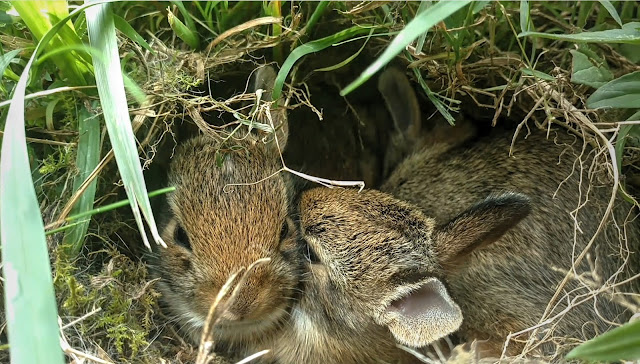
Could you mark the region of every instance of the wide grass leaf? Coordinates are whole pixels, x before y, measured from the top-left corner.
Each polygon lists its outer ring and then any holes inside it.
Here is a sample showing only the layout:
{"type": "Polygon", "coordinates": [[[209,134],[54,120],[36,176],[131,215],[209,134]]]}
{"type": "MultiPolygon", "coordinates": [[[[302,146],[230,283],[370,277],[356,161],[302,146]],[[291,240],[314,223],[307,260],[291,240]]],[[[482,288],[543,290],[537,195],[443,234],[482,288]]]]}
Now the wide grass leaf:
{"type": "Polygon", "coordinates": [[[587,85],[596,88],[600,87],[612,80],[614,76],[603,61],[593,61],[585,54],[576,50],[569,50],[573,56],[572,63],[572,70],[571,81],[574,83],[587,85]]]}
{"type": "Polygon", "coordinates": [[[633,360],[640,359],[640,321],[635,321],[623,325],[586,342],[575,348],[567,355],[568,360],[577,358],[591,361],[613,362],[621,360],[633,360]]]}
{"type": "Polygon", "coordinates": [[[42,218],[32,178],[26,143],[25,126],[25,93],[30,70],[36,58],[72,15],[83,9],[80,8],[41,34],[41,39],[24,69],[16,86],[8,112],[2,145],[0,165],[0,237],[2,244],[2,253],[4,284],[4,299],[8,333],[10,344],[10,357],[12,363],[64,363],[60,344],[56,304],[52,281],[50,263],[42,218]]]}
{"type": "Polygon", "coordinates": [[[576,33],[577,34],[554,34],[538,32],[524,32],[519,34],[518,37],[538,37],[550,39],[570,41],[580,43],[623,43],[640,44],[640,22],[631,22],[623,25],[621,29],[616,29],[600,31],[576,33]]]}
{"type": "Polygon", "coordinates": [[[440,1],[418,15],[406,25],[404,29],[398,34],[381,55],[368,67],[362,73],[357,79],[345,87],[340,93],[341,96],[345,96],[364,83],[402,51],[422,34],[427,31],[436,24],[442,21],[455,12],[468,4],[471,1],[440,1]]]}
{"type": "MultiPolygon", "coordinates": [[[[101,148],[100,141],[100,119],[88,111],[85,107],[81,107],[79,113],[79,138],[77,151],[76,164],[78,172],[74,179],[74,192],[78,189],[97,166],[100,160],[100,152],[101,148]]],[[[72,257],[75,257],[81,250],[88,227],[90,221],[89,217],[75,225],[66,233],[63,239],[63,244],[69,248],[72,257]]],[[[97,180],[95,178],[88,186],[72,210],[70,214],[78,214],[93,209],[93,207],[97,184],[97,180]]]]}
{"type": "MultiPolygon", "coordinates": [[[[72,45],[81,45],[82,41],[76,33],[71,23],[58,21],[69,16],[67,1],[12,1],[12,4],[33,35],[40,40],[51,29],[53,24],[62,23],[62,25],[47,44],[46,49],[53,50],[72,45]]],[[[87,85],[91,77],[90,71],[85,64],[80,54],[75,52],[64,52],[56,55],[53,59],[54,63],[60,70],[63,75],[68,78],[69,83],[76,85],[87,85]]]]}
{"type": "Polygon", "coordinates": [[[587,100],[587,107],[592,108],[640,108],[640,70],[617,78],[607,83],[596,90],[587,100]]]}
{"type": "Polygon", "coordinates": [[[613,4],[608,0],[598,0],[598,1],[609,13],[620,26],[623,26],[622,21],[613,4]]]}
{"type": "Polygon", "coordinates": [[[93,61],[98,91],[108,132],[120,174],[145,246],[150,247],[145,231],[142,219],[141,212],[146,219],[152,235],[156,242],[164,246],[163,242],[159,235],[148,197],[129,114],[117,45],[114,22],[110,4],[100,4],[86,10],[87,26],[91,45],[103,53],[103,57],[94,57],[93,61]]]}

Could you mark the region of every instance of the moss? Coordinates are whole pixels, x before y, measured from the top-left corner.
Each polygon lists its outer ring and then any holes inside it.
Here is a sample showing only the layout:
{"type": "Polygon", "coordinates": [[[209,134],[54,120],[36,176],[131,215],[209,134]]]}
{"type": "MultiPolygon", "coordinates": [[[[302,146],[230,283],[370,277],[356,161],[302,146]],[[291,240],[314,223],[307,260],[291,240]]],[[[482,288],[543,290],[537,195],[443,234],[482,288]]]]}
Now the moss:
{"type": "Polygon", "coordinates": [[[50,174],[55,173],[61,170],[66,169],[72,165],[74,154],[72,148],[68,147],[59,147],[56,152],[49,154],[42,160],[43,166],[39,168],[39,173],[43,174],[50,174]]]}
{"type": "Polygon", "coordinates": [[[55,274],[54,283],[60,303],[60,316],[65,317],[76,317],[85,315],[99,307],[100,310],[77,323],[73,328],[84,338],[88,337],[120,362],[129,362],[138,361],[141,350],[149,345],[150,332],[154,327],[152,317],[157,308],[157,298],[159,294],[148,284],[147,269],[143,263],[133,261],[112,248],[105,252],[107,257],[106,262],[96,274],[80,272],[75,267],[84,265],[78,262],[70,262],[64,252],[64,247],[59,247],[54,265],[55,274]]]}

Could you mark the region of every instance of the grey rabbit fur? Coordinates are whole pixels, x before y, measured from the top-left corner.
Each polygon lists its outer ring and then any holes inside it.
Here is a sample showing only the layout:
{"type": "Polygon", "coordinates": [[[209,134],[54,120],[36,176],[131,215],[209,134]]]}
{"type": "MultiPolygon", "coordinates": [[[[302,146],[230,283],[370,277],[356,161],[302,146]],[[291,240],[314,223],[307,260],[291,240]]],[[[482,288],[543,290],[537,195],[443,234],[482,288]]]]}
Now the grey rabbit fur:
{"type": "MultiPolygon", "coordinates": [[[[514,191],[530,197],[531,214],[494,243],[474,250],[466,262],[445,268],[445,282],[453,299],[461,308],[464,319],[458,334],[463,340],[487,340],[483,346],[487,354],[498,355],[502,353],[504,339],[511,333],[519,332],[539,323],[558,286],[572,266],[572,260],[585,248],[596,231],[611,195],[612,185],[579,174],[581,168],[589,169],[595,151],[562,129],[552,129],[548,139],[542,131],[534,130],[524,139],[521,135],[514,144],[513,157],[509,155],[513,132],[493,130],[488,136],[476,137],[471,133],[465,133],[466,144],[425,142],[419,113],[406,111],[417,107],[416,97],[403,73],[392,68],[380,77],[379,87],[393,116],[397,131],[393,138],[413,148],[379,189],[416,206],[440,223],[447,221],[468,207],[492,193],[514,191]],[[571,149],[585,148],[580,156],[571,149]]],[[[624,281],[640,271],[640,221],[637,209],[618,197],[612,218],[595,240],[589,256],[575,268],[575,273],[589,277],[594,268],[587,261],[595,261],[595,275],[612,285],[624,281]]],[[[560,346],[588,339],[611,328],[610,322],[625,322],[632,313],[602,295],[577,304],[555,323],[554,339],[560,346]]],[[[570,279],[562,291],[572,299],[587,296],[590,289],[576,279],[570,279]]],[[[545,317],[549,318],[567,308],[569,298],[561,296],[545,317]]],[[[625,292],[640,293],[640,279],[635,279],[616,288],[625,292]]],[[[550,356],[558,349],[549,340],[538,352],[550,356]]],[[[516,353],[523,347],[512,341],[506,353],[516,353]]],[[[545,335],[550,325],[544,325],[537,335],[545,335]]]]}

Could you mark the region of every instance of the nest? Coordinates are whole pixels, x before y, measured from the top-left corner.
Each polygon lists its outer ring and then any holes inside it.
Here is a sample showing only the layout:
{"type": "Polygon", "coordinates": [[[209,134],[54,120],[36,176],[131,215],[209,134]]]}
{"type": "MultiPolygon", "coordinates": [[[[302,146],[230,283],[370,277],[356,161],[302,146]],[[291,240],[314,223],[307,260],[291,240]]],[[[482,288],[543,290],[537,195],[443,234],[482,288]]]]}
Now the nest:
{"type": "MultiPolygon", "coordinates": [[[[571,74],[566,58],[566,44],[559,41],[539,45],[535,60],[523,58],[523,54],[531,54],[531,43],[523,45],[521,54],[503,50],[500,41],[489,35],[458,51],[462,55],[456,63],[451,49],[447,47],[442,23],[424,48],[419,50],[414,47],[399,55],[395,62],[415,72],[413,82],[427,86],[452,114],[483,115],[480,121],[492,126],[501,123],[512,129],[515,137],[534,128],[549,130],[553,125],[565,128],[593,147],[595,159],[580,172],[595,183],[610,183],[612,198],[602,217],[603,224],[611,222],[611,212],[623,181],[616,164],[632,174],[638,171],[639,149],[632,142],[619,154],[612,143],[621,126],[616,114],[585,109],[585,101],[592,89],[571,83],[571,74]],[[553,78],[541,78],[539,74],[522,72],[531,68],[533,60],[537,68],[553,78]]],[[[152,37],[153,54],[124,37],[120,38],[121,54],[132,58],[131,75],[148,95],[144,103],[131,108],[138,145],[150,190],[162,186],[161,172],[169,161],[176,145],[190,135],[200,132],[223,138],[229,138],[229,126],[240,125],[249,118],[247,106],[256,96],[246,91],[248,75],[259,65],[268,64],[268,54],[275,46],[292,47],[299,44],[305,30],[299,13],[294,13],[281,34],[272,37],[259,31],[265,26],[281,20],[275,18],[250,21],[220,35],[202,52],[185,51],[178,41],[160,32],[152,37]]],[[[65,350],[76,363],[85,359],[99,363],[120,362],[191,362],[198,353],[180,338],[158,304],[159,294],[139,257],[144,254],[135,225],[125,208],[94,217],[82,256],[72,262],[56,249],[62,234],[49,235],[65,350]]],[[[295,67],[284,90],[289,113],[299,113],[323,122],[324,128],[338,128],[343,121],[326,118],[331,103],[319,107],[315,101],[322,88],[332,84],[335,94],[386,48],[392,37],[378,36],[349,43],[309,55],[295,67]],[[330,66],[356,53],[365,44],[362,54],[333,74],[317,72],[318,68],[330,66]]],[[[346,13],[334,13],[322,22],[323,33],[331,34],[353,24],[366,24],[384,1],[355,5],[346,13]]],[[[97,203],[124,197],[110,151],[101,162],[97,203]]],[[[608,277],[576,277],[569,273],[568,267],[557,267],[566,271],[566,280],[579,280],[591,289],[591,295],[598,295],[638,312],[640,304],[611,289],[603,289],[608,277]]],[[[47,228],[61,226],[78,196],[66,191],[61,196],[48,199],[44,211],[47,228]]],[[[552,329],[542,335],[530,335],[537,326],[508,338],[525,344],[523,354],[531,354],[542,341],[554,341],[552,329]]],[[[602,44],[607,62],[619,76],[637,70],[637,66],[607,46],[602,44]]],[[[465,31],[486,34],[484,27],[493,21],[497,10],[516,16],[516,10],[498,9],[502,5],[492,4],[465,31]]],[[[361,123],[352,105],[362,101],[356,96],[338,100],[333,106],[355,123],[361,123]]],[[[387,31],[401,30],[404,24],[400,8],[391,6],[392,22],[377,27],[387,31]]],[[[534,8],[531,13],[534,21],[566,27],[542,9],[534,8]]],[[[562,316],[541,318],[541,323],[551,324],[562,316]]],[[[576,260],[590,259],[586,251],[577,255],[576,260]]],[[[458,359],[470,355],[458,348],[458,359]]],[[[73,168],[69,168],[61,178],[74,174],[73,168]]],[[[341,148],[338,139],[331,148],[341,148]]],[[[319,175],[333,180],[337,175],[319,175]]],[[[627,189],[627,198],[634,199],[632,193],[627,189]]]]}

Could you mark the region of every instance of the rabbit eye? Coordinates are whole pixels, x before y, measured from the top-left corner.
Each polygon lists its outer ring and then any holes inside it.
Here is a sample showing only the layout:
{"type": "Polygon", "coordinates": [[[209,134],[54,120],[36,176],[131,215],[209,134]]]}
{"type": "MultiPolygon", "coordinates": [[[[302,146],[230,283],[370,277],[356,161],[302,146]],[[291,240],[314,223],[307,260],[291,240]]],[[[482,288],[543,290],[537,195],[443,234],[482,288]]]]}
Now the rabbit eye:
{"type": "Polygon", "coordinates": [[[175,231],[174,236],[174,242],[179,245],[189,250],[190,251],[192,250],[188,236],[185,230],[180,226],[178,226],[175,231]]]}
{"type": "Polygon", "coordinates": [[[321,263],[315,251],[307,241],[303,239],[303,243],[302,250],[304,256],[307,261],[312,264],[319,264],[321,263]]]}
{"type": "Polygon", "coordinates": [[[289,219],[285,219],[281,228],[280,235],[280,241],[284,240],[285,239],[290,236],[290,223],[289,219]]]}

